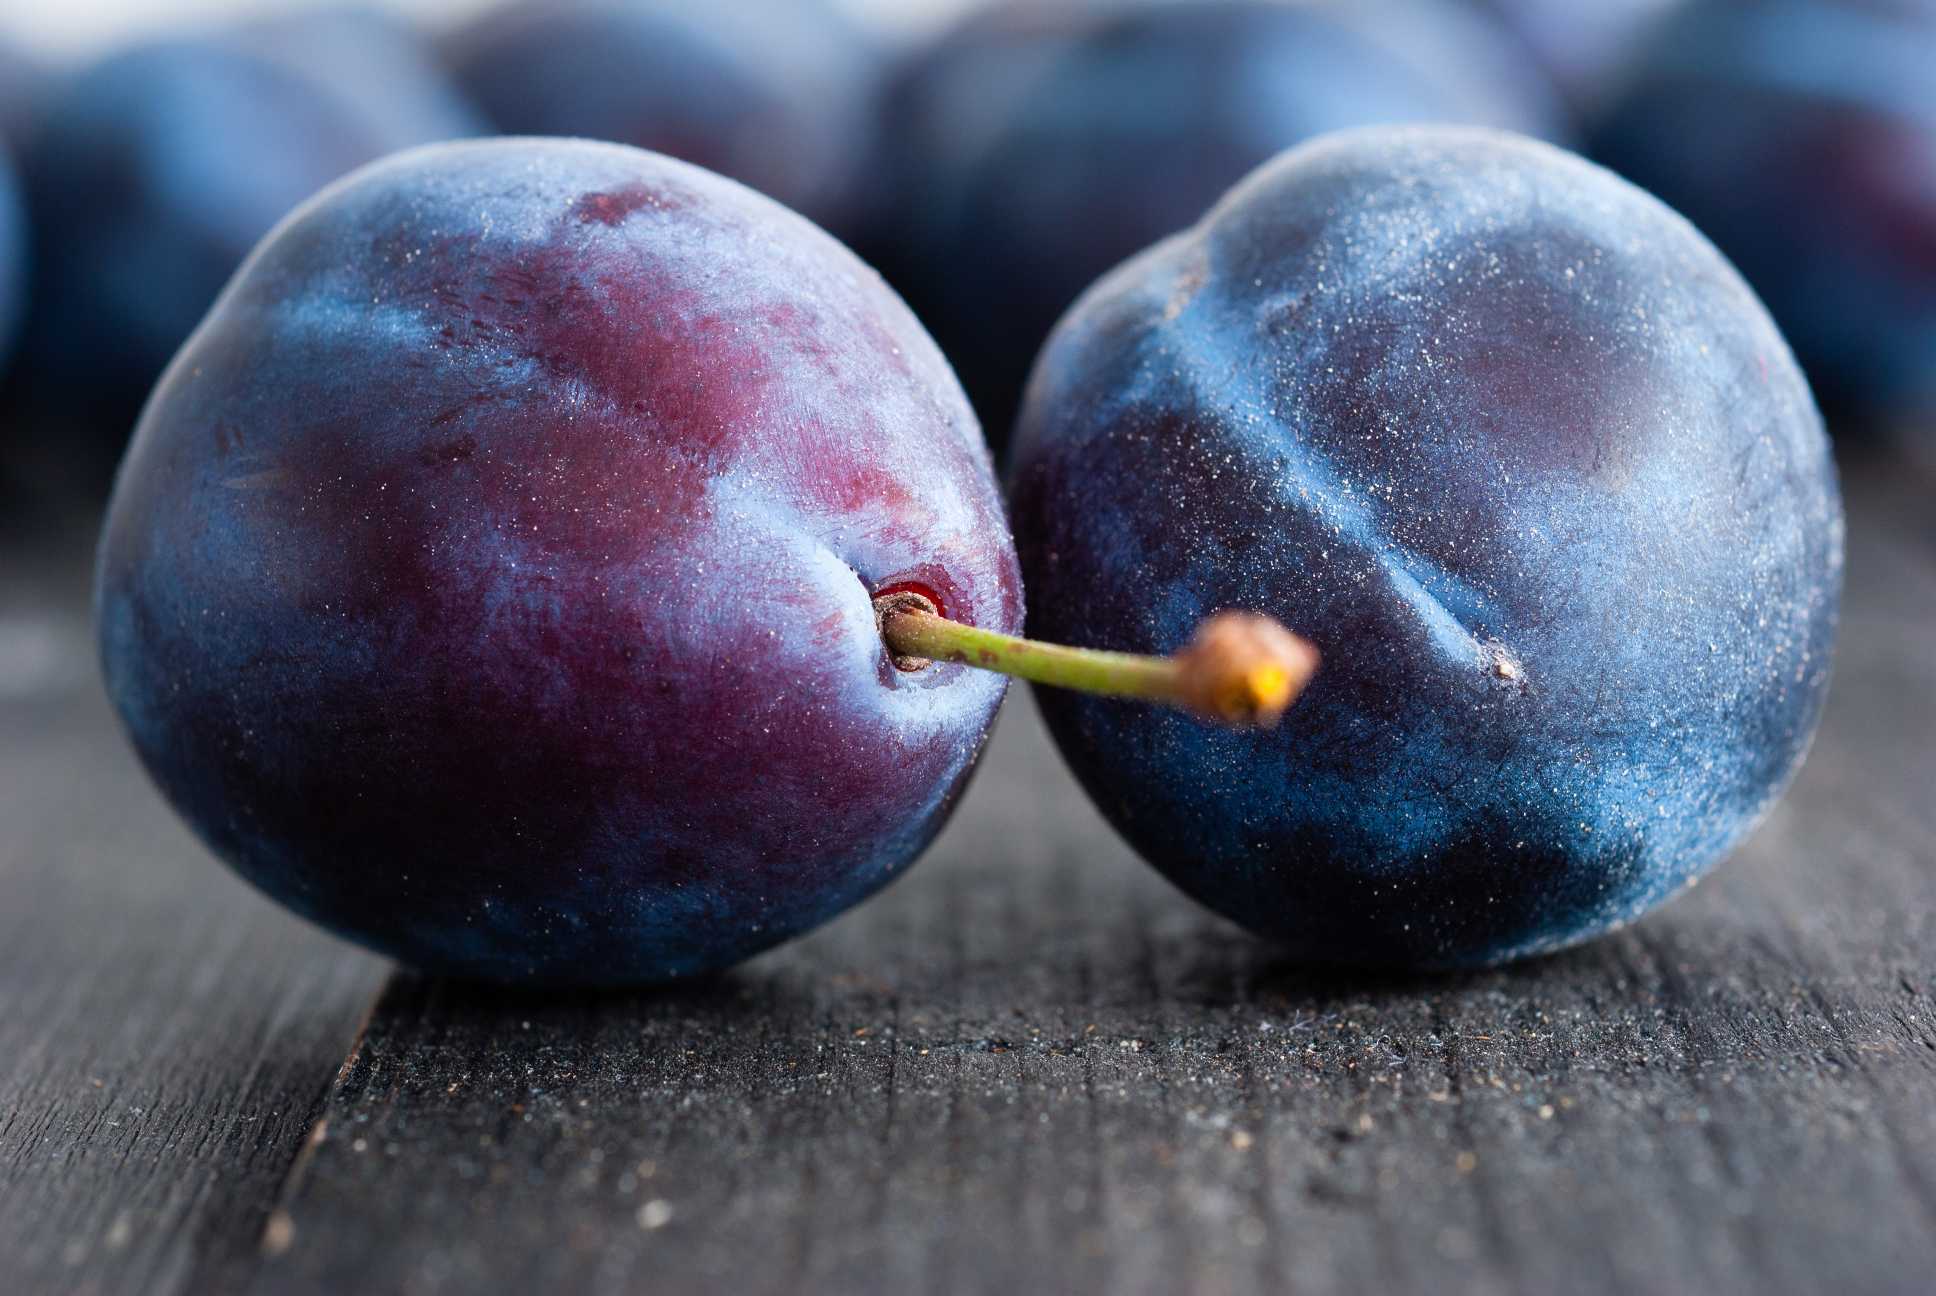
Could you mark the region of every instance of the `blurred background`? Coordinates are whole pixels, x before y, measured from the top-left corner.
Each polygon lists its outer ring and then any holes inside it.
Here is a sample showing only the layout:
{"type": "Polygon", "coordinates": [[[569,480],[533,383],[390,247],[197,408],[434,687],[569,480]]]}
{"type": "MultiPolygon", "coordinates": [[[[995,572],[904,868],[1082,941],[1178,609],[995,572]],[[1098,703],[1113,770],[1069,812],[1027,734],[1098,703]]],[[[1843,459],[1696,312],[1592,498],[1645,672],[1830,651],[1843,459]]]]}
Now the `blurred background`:
{"type": "Polygon", "coordinates": [[[0,528],[11,531],[97,506],[147,390],[249,249],[288,210],[332,179],[387,152],[435,140],[492,133],[573,134],[651,146],[737,177],[810,216],[861,252],[905,295],[955,364],[999,452],[1035,351],[1061,311],[1101,272],[1200,215],[1230,184],[1276,153],[1330,129],[1398,121],[1460,121],[1521,131],[1588,153],[1657,193],[1707,232],[1755,284],[1799,354],[1839,438],[1929,455],[1936,376],[1936,0],[896,0],[367,0],[358,4],[216,0],[3,0],[0,15],[0,528]]]}
{"type": "MultiPolygon", "coordinates": [[[[97,682],[88,604],[90,555],[112,474],[154,381],[255,243],[290,209],[336,178],[395,149],[490,132],[587,135],[654,147],[734,176],[812,217],[882,271],[943,345],[1000,453],[1029,364],[1056,318],[1093,279],[1151,242],[1189,224],[1250,169],[1321,132],[1358,125],[1451,121],[1516,130],[1586,153],[1659,195],[1713,238],[1766,300],[1813,382],[1850,485],[1852,593],[1864,590],[1837,654],[1841,696],[1810,799],[1781,824],[1794,858],[1770,874],[1843,927],[1811,927],[1755,890],[1720,891],[1707,912],[1747,911],[1707,952],[1674,935],[1639,948],[1659,969],[1626,969],[1626,948],[1558,977],[1567,1025],[1493,1006],[1463,1020],[1524,1025],[1531,1057],[1636,1086],[1593,1115],[1621,1151],[1593,1163],[1551,1107],[1526,1119],[1530,1154],[1601,1192],[1590,1170],[1656,1159],[1627,1134],[1649,1109],[1691,1148],[1688,1198],[1641,1198],[1635,1216],[1721,1260],[1783,1241],[1780,1221],[1864,1181],[1821,1149],[1900,1158],[1905,1185],[1930,1161],[1880,1116],[1865,1040],[1920,1039],[1916,926],[1883,903],[1926,893],[1927,836],[1899,806],[1929,781],[1927,631],[1936,531],[1936,107],[1936,0],[362,0],[0,0],[0,873],[18,932],[47,929],[14,953],[48,991],[11,1014],[110,1078],[158,1070],[178,1051],[216,1075],[236,1070],[238,1041],[267,1040],[263,1073],[302,1071],[289,1031],[314,1031],[316,1056],[340,1057],[322,1001],[341,1004],[344,1036],[376,985],[367,965],[330,950],[293,972],[323,938],[281,921],[211,865],[141,783],[97,682]],[[1734,1096],[1705,1042],[1649,996],[1605,1031],[1635,987],[1660,981],[1738,1008],[1716,1038],[1741,1041],[1743,1075],[1793,1070],[1799,1099],[1734,1096]],[[263,981],[261,1017],[208,1017],[202,951],[263,981]],[[1834,949],[1822,930],[1862,933],[1820,982],[1781,949],[1834,949]],[[1770,1133],[1760,1161],[1722,1130],[1729,1114],[1770,1133]],[[1829,1011],[1850,986],[1897,984],[1869,1010],[1829,1011]],[[1749,1218],[1744,1203],[1764,1189],[1791,1211],[1749,1218]],[[1717,1214],[1682,1227],[1678,1203],[1703,1198],[1717,1214]],[[76,968],[106,990],[91,998],[64,980],[76,968]],[[1775,968],[1763,997],[1740,987],[1775,968]]],[[[198,1199],[243,1198],[270,1173],[254,1087],[232,1137],[195,1117],[134,1144],[87,1106],[92,1160],[21,1152],[14,1180],[89,1189],[89,1165],[172,1178],[175,1147],[248,1145],[246,1174],[184,1179],[198,1199]]],[[[1417,1168],[1378,1142],[1343,1051],[1322,1094],[1352,1091],[1353,1133],[1314,1122],[1308,1201],[1327,1230],[1417,1168]],[[1333,1164],[1387,1167],[1356,1179],[1333,1164]]],[[[1015,895],[960,881],[965,929],[1001,929],[1060,886],[1060,874],[1015,895]]],[[[1500,1107],[1446,1107],[1464,1177],[1478,1163],[1465,1145],[1539,1108],[1493,1079],[1500,1107]]],[[[1486,1222],[1573,1180],[1490,1170],[1476,1195],[1486,1222]]],[[[1454,1046],[1478,1068],[1510,1055],[1452,1012],[1454,1046]]],[[[1127,866],[1041,906],[1054,914],[1148,872],[1127,866]]],[[[1207,985],[1244,959],[1190,963],[1168,936],[1149,947],[1207,985]]],[[[1034,752],[993,795],[1014,799],[1053,759],[1038,732],[1034,752]]],[[[72,1220],[22,1208],[20,1228],[59,1244],[72,1220]]],[[[34,1035],[15,1070],[69,1079],[34,1035]]],[[[20,1137],[56,1143],[61,1126],[21,1106],[20,1137]]],[[[1387,1048],[1376,1012],[1337,1040],[1387,1048]]],[[[110,1249],[127,1240],[126,1214],[97,1221],[110,1249]]],[[[1235,1128],[1217,1136],[1216,1165],[1251,1136],[1235,1128]]],[[[1554,1216],[1528,1212],[1514,1227],[1529,1235],[1554,1216]]],[[[684,1008],[662,1038],[688,1042],[684,1008]]],[[[300,1102],[283,1121],[302,1138],[300,1102]]]]}
{"type": "MultiPolygon", "coordinates": [[[[7,0],[1,8],[19,41],[45,51],[79,55],[108,48],[115,42],[193,24],[316,6],[292,0],[90,0],[66,6],[48,6],[28,0],[7,0]]],[[[930,30],[956,16],[980,0],[839,0],[840,7],[888,30],[911,32],[930,30]]],[[[455,22],[492,7],[493,0],[369,0],[370,5],[428,24],[455,22]]]]}

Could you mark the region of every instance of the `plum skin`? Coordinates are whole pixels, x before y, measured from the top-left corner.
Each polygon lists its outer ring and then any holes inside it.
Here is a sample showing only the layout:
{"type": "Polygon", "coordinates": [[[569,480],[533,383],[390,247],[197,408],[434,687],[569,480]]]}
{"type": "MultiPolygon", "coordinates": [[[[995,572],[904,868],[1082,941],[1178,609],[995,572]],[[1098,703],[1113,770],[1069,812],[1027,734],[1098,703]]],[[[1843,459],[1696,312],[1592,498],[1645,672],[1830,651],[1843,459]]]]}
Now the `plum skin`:
{"type": "Polygon", "coordinates": [[[1821,712],[1838,609],[1843,546],[1839,495],[1819,415],[1788,349],[1747,287],[1690,225],[1613,174],[1533,140],[1476,130],[1396,127],[1339,133],[1286,154],[1239,185],[1192,230],[1159,244],[1096,284],[1061,322],[1039,360],[1019,427],[1010,495],[1034,635],[1150,652],[1174,649],[1206,611],[1235,606],[1270,612],[1313,640],[1326,657],[1316,681],[1275,732],[1225,733],[1131,704],[1045,693],[1040,700],[1058,745],[1099,806],[1142,855],[1198,900],[1314,961],[1425,968],[1483,965],[1566,945],[1629,920],[1698,877],[1750,829],[1796,770],[1821,712]]]}
{"type": "Polygon", "coordinates": [[[219,855],[271,896],[339,933],[433,972],[555,985],[648,982],[721,968],[825,920],[898,875],[939,828],[969,774],[1004,691],[1000,678],[948,664],[907,675],[891,667],[874,625],[870,588],[915,581],[958,617],[1018,630],[1022,598],[1001,500],[976,423],[943,357],[877,275],[801,217],[704,170],[628,147],[569,141],[498,140],[414,150],[357,172],[295,213],[257,250],[169,369],[145,412],[117,482],[100,550],[95,611],[107,689],[145,765],[169,799],[219,855]]]}

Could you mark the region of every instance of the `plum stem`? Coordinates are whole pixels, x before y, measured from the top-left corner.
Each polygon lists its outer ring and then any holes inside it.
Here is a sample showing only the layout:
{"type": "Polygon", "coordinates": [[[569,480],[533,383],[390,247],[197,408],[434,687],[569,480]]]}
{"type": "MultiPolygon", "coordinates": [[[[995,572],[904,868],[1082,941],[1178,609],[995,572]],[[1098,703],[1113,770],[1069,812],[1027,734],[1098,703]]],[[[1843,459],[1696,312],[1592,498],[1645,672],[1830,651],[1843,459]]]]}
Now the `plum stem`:
{"type": "Polygon", "coordinates": [[[1317,649],[1269,617],[1249,612],[1222,611],[1205,620],[1187,646],[1166,658],[1043,643],[964,624],[940,616],[933,603],[919,594],[898,590],[875,598],[875,609],[882,636],[899,669],[916,671],[938,658],[1035,682],[1100,695],[1155,701],[1179,707],[1202,718],[1236,728],[1273,726],[1308,682],[1319,664],[1317,649]]]}

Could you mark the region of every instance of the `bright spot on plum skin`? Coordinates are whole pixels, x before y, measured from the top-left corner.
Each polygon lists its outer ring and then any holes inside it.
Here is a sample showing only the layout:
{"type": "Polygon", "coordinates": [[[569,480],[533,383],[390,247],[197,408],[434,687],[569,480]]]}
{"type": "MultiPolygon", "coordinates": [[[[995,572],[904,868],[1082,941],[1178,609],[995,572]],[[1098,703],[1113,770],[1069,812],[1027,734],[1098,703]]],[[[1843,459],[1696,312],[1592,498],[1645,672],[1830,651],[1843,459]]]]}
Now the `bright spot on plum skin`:
{"type": "Polygon", "coordinates": [[[874,626],[871,586],[919,581],[977,623],[1019,630],[1021,587],[986,449],[946,361],[877,275],[804,220],[729,180],[634,148],[578,142],[503,140],[411,151],[357,173],[296,213],[259,249],[161,382],[123,465],[101,548],[96,609],[108,692],[155,781],[219,855],[272,896],[345,935],[431,971],[514,981],[616,985],[686,975],[731,964],[837,914],[899,874],[939,829],[973,766],[1004,688],[1001,679],[949,665],[910,676],[892,669],[874,626]]]}
{"type": "Polygon", "coordinates": [[[1642,192],[1567,153],[1509,135],[1444,127],[1343,132],[1286,154],[1236,187],[1196,228],[1148,251],[1097,284],[1063,321],[1038,362],[1020,427],[1010,492],[1035,636],[1145,651],[1171,650],[1207,610],[1238,606],[1273,614],[1318,645],[1324,668],[1278,730],[1224,733],[1142,707],[1043,692],[1042,705],[1064,754],[1105,813],[1144,856],[1199,900],[1311,960],[1424,968],[1481,965],[1562,946],[1630,920],[1695,879],[1747,833],[1797,769],[1817,721],[1829,673],[1842,570],[1842,512],[1819,415],[1786,346],[1749,290],[1693,228],[1642,192]]]}

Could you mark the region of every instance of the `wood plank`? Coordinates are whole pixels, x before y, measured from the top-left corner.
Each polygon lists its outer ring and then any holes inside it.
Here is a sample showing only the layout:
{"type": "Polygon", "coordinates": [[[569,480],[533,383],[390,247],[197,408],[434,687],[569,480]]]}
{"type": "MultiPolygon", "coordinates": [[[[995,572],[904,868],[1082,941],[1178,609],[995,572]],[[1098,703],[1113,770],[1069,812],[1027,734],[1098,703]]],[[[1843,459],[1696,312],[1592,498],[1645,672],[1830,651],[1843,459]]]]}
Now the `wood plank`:
{"type": "Polygon", "coordinates": [[[1851,470],[1851,567],[1846,630],[1826,727],[1802,779],[1753,842],[1698,891],[1626,934],[1502,972],[1447,978],[1335,977],[1303,971],[1172,893],[1115,840],[1062,772],[1027,699],[1017,695],[960,818],[906,882],[823,932],[707,984],[659,994],[516,996],[401,976],[390,984],[269,1224],[258,1289],[686,1291],[1431,1292],[1653,1291],[1886,1293],[1925,1289],[1936,1258],[1936,529],[1930,482],[1874,464],[1851,470]]]}
{"type": "Polygon", "coordinates": [[[77,531],[33,542],[11,535],[0,552],[0,1011],[0,1289],[10,1293],[172,1292],[189,1290],[190,1275],[220,1276],[254,1266],[263,1220],[385,968],[282,914],[207,857],[148,786],[114,724],[96,682],[85,605],[90,537],[77,531]]]}

